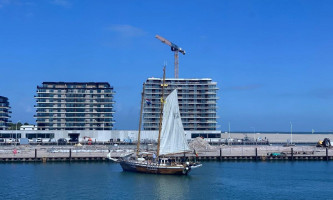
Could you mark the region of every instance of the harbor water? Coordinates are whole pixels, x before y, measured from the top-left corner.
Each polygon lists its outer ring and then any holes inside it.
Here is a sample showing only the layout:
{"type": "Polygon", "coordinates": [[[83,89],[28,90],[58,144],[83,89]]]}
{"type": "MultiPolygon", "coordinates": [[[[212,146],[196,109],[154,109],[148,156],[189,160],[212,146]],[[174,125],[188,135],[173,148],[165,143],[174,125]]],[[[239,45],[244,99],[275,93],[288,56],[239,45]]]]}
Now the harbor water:
{"type": "Polygon", "coordinates": [[[308,161],[284,162],[204,162],[203,167],[192,171],[189,176],[175,176],[142,174],[123,172],[119,164],[106,162],[83,162],[61,163],[6,163],[0,164],[0,199],[322,199],[333,199],[333,162],[319,161],[314,162],[308,161]]]}

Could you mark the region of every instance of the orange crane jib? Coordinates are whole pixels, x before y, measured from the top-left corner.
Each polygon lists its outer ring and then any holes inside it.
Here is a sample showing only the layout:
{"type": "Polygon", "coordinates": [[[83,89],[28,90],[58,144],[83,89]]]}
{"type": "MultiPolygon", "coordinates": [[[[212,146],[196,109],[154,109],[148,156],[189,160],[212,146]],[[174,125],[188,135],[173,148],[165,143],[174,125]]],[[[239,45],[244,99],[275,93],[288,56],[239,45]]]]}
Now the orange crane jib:
{"type": "Polygon", "coordinates": [[[184,55],[185,55],[186,51],[181,48],[177,46],[177,45],[162,37],[158,35],[154,36],[161,41],[161,42],[166,44],[170,46],[171,47],[171,51],[178,51],[184,55]]]}

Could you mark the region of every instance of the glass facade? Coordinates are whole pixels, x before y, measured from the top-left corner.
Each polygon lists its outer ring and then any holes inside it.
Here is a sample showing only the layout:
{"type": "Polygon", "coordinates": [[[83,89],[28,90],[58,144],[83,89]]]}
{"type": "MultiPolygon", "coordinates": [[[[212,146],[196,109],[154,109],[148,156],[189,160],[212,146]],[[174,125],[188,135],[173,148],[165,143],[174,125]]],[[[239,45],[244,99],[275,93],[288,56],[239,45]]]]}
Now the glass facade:
{"type": "Polygon", "coordinates": [[[11,123],[10,118],[10,112],[11,114],[8,98],[3,96],[0,96],[0,130],[7,130],[9,127],[9,123],[11,123]]]}
{"type": "Polygon", "coordinates": [[[43,82],[42,86],[37,86],[37,96],[35,96],[37,113],[35,116],[37,124],[38,130],[112,130],[114,122],[113,118],[114,112],[113,106],[114,104],[113,98],[114,94],[113,87],[111,87],[109,83],[105,82],[43,82]]]}
{"type": "MultiPolygon", "coordinates": [[[[217,130],[217,89],[218,91],[217,84],[210,79],[165,79],[166,86],[164,89],[165,99],[174,89],[178,89],[178,98],[181,116],[183,124],[185,130],[217,130]]],[[[145,83],[145,97],[146,103],[144,104],[143,121],[143,126],[144,130],[158,130],[160,111],[160,104],[162,79],[158,78],[149,78],[145,83]]]]}

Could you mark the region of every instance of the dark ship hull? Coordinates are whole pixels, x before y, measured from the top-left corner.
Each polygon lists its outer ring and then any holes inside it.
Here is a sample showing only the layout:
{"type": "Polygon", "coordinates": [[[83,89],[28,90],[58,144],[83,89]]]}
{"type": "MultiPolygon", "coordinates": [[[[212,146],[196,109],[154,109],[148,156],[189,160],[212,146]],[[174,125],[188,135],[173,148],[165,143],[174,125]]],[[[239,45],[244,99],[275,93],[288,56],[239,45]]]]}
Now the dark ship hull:
{"type": "Polygon", "coordinates": [[[183,165],[179,164],[175,165],[159,165],[158,163],[154,163],[138,162],[130,160],[124,160],[119,162],[123,170],[126,171],[136,172],[140,173],[155,174],[175,175],[187,175],[191,170],[191,166],[185,164],[183,165]]]}

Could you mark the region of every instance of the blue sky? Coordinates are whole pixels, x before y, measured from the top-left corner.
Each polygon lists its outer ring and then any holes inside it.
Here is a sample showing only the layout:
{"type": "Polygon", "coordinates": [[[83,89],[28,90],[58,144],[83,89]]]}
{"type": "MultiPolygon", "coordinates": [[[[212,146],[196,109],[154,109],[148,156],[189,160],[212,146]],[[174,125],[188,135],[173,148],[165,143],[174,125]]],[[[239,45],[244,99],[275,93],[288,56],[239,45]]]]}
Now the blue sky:
{"type": "Polygon", "coordinates": [[[36,87],[44,81],[106,81],[115,87],[116,129],[137,129],[139,113],[140,95],[142,83],[149,77],[162,77],[162,63],[167,62],[167,77],[173,77],[173,54],[168,47],[153,37],[158,34],[181,46],[188,53],[184,56],[180,54],[180,78],[211,78],[218,83],[219,91],[218,112],[220,129],[226,130],[230,121],[232,131],[244,131],[256,129],[258,131],[289,131],[291,120],[294,131],[333,131],[333,56],[333,22],[332,1],[275,1],[271,0],[253,1],[224,0],[216,1],[124,1],[47,0],[43,1],[0,0],[0,95],[8,97],[12,108],[12,121],[35,123],[34,114],[36,87]]]}

